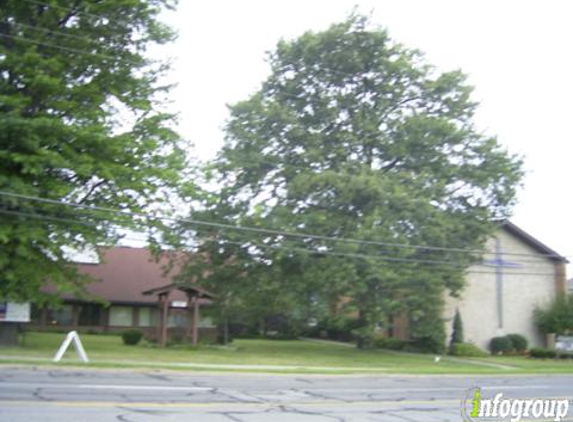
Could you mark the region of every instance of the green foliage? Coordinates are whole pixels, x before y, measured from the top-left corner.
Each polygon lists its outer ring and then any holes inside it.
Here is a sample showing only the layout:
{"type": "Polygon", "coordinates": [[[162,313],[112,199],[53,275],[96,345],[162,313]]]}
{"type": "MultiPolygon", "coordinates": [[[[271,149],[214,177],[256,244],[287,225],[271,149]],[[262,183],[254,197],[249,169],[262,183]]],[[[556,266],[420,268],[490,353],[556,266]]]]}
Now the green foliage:
{"type": "Polygon", "coordinates": [[[513,351],[513,345],[511,339],[506,336],[501,337],[495,337],[491,339],[490,343],[489,348],[492,354],[504,354],[513,351]]]}
{"type": "Polygon", "coordinates": [[[547,334],[553,333],[558,334],[566,334],[573,331],[573,302],[572,297],[566,297],[560,296],[550,305],[546,308],[537,308],[534,312],[534,320],[539,329],[543,332],[547,334]]]}
{"type": "Polygon", "coordinates": [[[550,359],[555,358],[557,354],[556,351],[547,349],[539,348],[531,348],[529,352],[529,356],[533,358],[550,359]]]}
{"type": "MultiPolygon", "coordinates": [[[[160,84],[160,78],[167,67],[162,63],[150,60],[145,55],[149,46],[168,43],[175,34],[156,20],[163,7],[172,7],[172,0],[88,1],[60,2],[51,0],[43,2],[4,0],[0,8],[0,142],[0,191],[89,206],[100,206],[138,212],[148,210],[151,204],[166,203],[164,195],[176,193],[186,166],[182,142],[173,130],[173,116],[162,110],[160,98],[169,88],[160,84]]],[[[18,301],[44,302],[43,288],[48,279],[57,293],[69,292],[81,295],[83,278],[70,265],[64,247],[81,250],[116,241],[119,227],[136,228],[138,223],[149,224],[136,218],[92,211],[0,195],[1,222],[0,227],[0,297],[18,301]]]]}
{"type": "Polygon", "coordinates": [[[127,345],[136,345],[142,340],[143,336],[143,332],[140,330],[133,329],[131,330],[127,330],[122,333],[122,339],[124,344],[127,345]]]}
{"type": "Polygon", "coordinates": [[[356,337],[353,331],[361,327],[362,323],[358,318],[341,315],[337,315],[335,316],[325,317],[317,322],[317,324],[311,327],[307,327],[303,335],[305,336],[317,338],[325,338],[336,341],[349,342],[356,340],[356,337]]]}
{"type": "MultiPolygon", "coordinates": [[[[495,227],[493,221],[507,216],[513,203],[517,185],[522,175],[520,160],[504,151],[494,138],[485,137],[474,129],[472,120],[476,105],[470,98],[471,89],[460,71],[441,73],[427,64],[420,54],[397,43],[362,16],[354,16],[319,33],[309,32],[292,41],[281,41],[269,58],[271,73],[257,93],[230,107],[231,116],[226,129],[226,144],[208,171],[221,188],[204,201],[204,213],[194,212],[194,217],[230,224],[275,229],[288,232],[308,232],[319,237],[194,228],[210,271],[197,260],[189,263],[186,276],[194,276],[220,296],[221,315],[239,312],[255,319],[277,312],[297,322],[345,314],[359,316],[358,341],[367,343],[379,324],[387,324],[393,315],[409,314],[412,336],[427,350],[443,350],[446,340],[441,314],[444,290],[458,292],[464,285],[465,269],[478,257],[441,250],[374,244],[413,245],[427,244],[440,247],[479,249],[495,227]],[[324,237],[364,239],[368,242],[331,242],[324,237]],[[428,265],[427,260],[447,263],[428,265]]],[[[191,231],[185,227],[179,227],[183,237],[191,231]]]]}
{"type": "Polygon", "coordinates": [[[450,343],[450,350],[453,354],[453,349],[455,344],[464,342],[463,327],[461,316],[457,308],[453,322],[453,329],[451,338],[450,343]]]}
{"type": "Polygon", "coordinates": [[[446,350],[446,344],[447,340],[445,326],[442,319],[442,308],[441,303],[430,306],[423,306],[413,311],[409,325],[409,331],[411,342],[408,347],[415,351],[423,353],[436,353],[443,354],[446,350]],[[421,310],[425,310],[423,313],[421,310]]]}
{"type": "Polygon", "coordinates": [[[487,357],[488,353],[484,351],[475,345],[470,343],[457,342],[452,344],[451,351],[451,355],[461,357],[487,357]]]}
{"type": "Polygon", "coordinates": [[[404,350],[406,351],[418,353],[424,353],[443,354],[445,351],[445,346],[444,339],[440,340],[439,338],[429,336],[423,337],[415,338],[405,346],[404,350]]]}
{"type": "Polygon", "coordinates": [[[522,335],[518,334],[509,334],[505,337],[508,337],[512,344],[512,349],[519,353],[522,353],[526,351],[528,346],[528,342],[526,338],[522,335]]]}
{"type": "Polygon", "coordinates": [[[374,340],[374,345],[376,348],[394,350],[404,350],[405,344],[402,340],[395,338],[383,337],[379,337],[374,340]]]}

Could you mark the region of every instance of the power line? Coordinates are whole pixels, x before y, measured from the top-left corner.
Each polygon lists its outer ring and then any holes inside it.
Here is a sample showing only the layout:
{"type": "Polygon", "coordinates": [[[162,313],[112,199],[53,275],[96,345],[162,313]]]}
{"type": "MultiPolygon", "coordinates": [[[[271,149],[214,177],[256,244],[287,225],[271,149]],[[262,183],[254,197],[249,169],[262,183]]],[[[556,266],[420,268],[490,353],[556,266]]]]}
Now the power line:
{"type": "Polygon", "coordinates": [[[26,217],[33,218],[43,219],[56,222],[69,223],[67,224],[81,225],[89,227],[97,227],[97,225],[88,222],[84,222],[77,220],[70,219],[37,214],[33,213],[28,213],[20,211],[9,210],[5,209],[0,209],[0,213],[5,215],[18,216],[22,216],[26,217]]]}
{"type": "Polygon", "coordinates": [[[86,42],[91,43],[97,42],[93,38],[71,34],[59,31],[54,31],[43,27],[24,24],[17,22],[12,23],[12,24],[19,27],[26,28],[34,30],[43,32],[49,34],[53,34],[55,35],[86,42]]]}
{"type": "MultiPolygon", "coordinates": [[[[0,214],[15,216],[20,216],[33,219],[64,223],[68,224],[81,225],[92,228],[98,228],[98,225],[94,223],[81,221],[76,219],[72,219],[66,218],[49,216],[44,214],[32,213],[3,209],[0,208],[0,214]]],[[[129,240],[134,241],[145,242],[148,240],[142,237],[144,236],[143,232],[141,237],[132,236],[128,235],[118,234],[119,240],[129,240]]]]}
{"type": "MultiPolygon", "coordinates": [[[[351,253],[331,252],[324,252],[301,248],[278,245],[266,245],[254,244],[248,245],[247,242],[239,242],[227,241],[226,243],[234,244],[239,246],[248,247],[252,246],[280,250],[284,250],[309,254],[314,256],[327,255],[364,259],[376,259],[385,261],[389,261],[405,263],[417,263],[446,265],[456,267],[461,269],[466,268],[451,261],[424,260],[401,258],[387,258],[383,256],[351,253]]],[[[512,271],[507,273],[507,275],[533,275],[554,276],[554,273],[518,272],[512,271]]],[[[470,273],[495,275],[496,271],[483,271],[467,269],[463,272],[470,273]]],[[[482,265],[478,263],[472,265],[482,265]]]]}
{"type": "Polygon", "coordinates": [[[47,47],[69,52],[80,54],[89,55],[96,57],[104,58],[110,60],[115,60],[118,58],[116,57],[99,53],[91,52],[84,50],[68,47],[66,47],[54,44],[43,42],[20,36],[8,34],[0,32],[0,37],[11,39],[16,39],[47,47]]]}
{"type": "MultiPolygon", "coordinates": [[[[115,209],[106,207],[77,204],[29,195],[18,194],[5,191],[0,191],[0,196],[10,197],[61,206],[64,206],[93,211],[104,212],[130,217],[134,217],[149,220],[159,220],[231,230],[244,231],[262,234],[305,239],[309,239],[333,242],[340,242],[364,245],[369,245],[400,248],[463,253],[486,254],[493,254],[493,252],[489,252],[482,250],[478,250],[417,245],[413,245],[348,238],[324,236],[298,232],[292,232],[270,229],[266,229],[254,227],[212,222],[201,220],[177,217],[163,216],[151,216],[141,213],[115,209]]],[[[554,258],[562,259],[562,256],[554,254],[545,254],[513,253],[509,252],[504,255],[521,256],[528,256],[554,258]]]]}
{"type": "MultiPolygon", "coordinates": [[[[450,261],[428,260],[413,258],[399,258],[389,257],[382,255],[375,255],[356,253],[348,253],[332,251],[322,251],[305,248],[280,245],[270,245],[255,243],[251,241],[240,242],[232,241],[225,241],[225,244],[232,244],[248,248],[252,247],[295,252],[308,254],[315,257],[328,256],[342,257],[358,259],[370,259],[382,261],[415,264],[422,264],[443,265],[455,268],[464,269],[465,267],[454,262],[450,261]]],[[[97,227],[97,225],[64,218],[53,217],[35,213],[29,213],[0,209],[0,214],[20,216],[42,220],[76,224],[80,224],[93,227],[97,227]]],[[[539,275],[548,276],[555,275],[551,273],[531,272],[521,272],[511,271],[506,275],[539,275]]],[[[148,239],[126,235],[118,235],[118,240],[129,240],[137,242],[146,242],[148,239]]],[[[465,269],[465,273],[488,274],[496,274],[496,271],[486,271],[472,270],[470,265],[470,269],[465,269]]],[[[477,263],[472,266],[484,264],[477,263]]]]}
{"type": "MultiPolygon", "coordinates": [[[[360,253],[348,253],[332,251],[322,251],[313,249],[287,246],[281,245],[269,245],[262,243],[256,243],[251,240],[242,242],[225,240],[225,244],[233,244],[241,246],[268,248],[304,252],[319,255],[327,255],[366,259],[373,259],[394,262],[446,265],[463,268],[463,266],[450,260],[445,260],[414,258],[389,257],[388,254],[375,254],[375,255],[360,253]]],[[[89,223],[81,221],[57,217],[48,216],[44,214],[32,213],[27,213],[20,211],[6,210],[0,209],[0,213],[21,216],[43,220],[75,224],[80,224],[91,227],[97,228],[97,224],[89,223]]],[[[130,237],[122,235],[118,235],[123,239],[143,242],[147,239],[130,237]]],[[[517,264],[530,263],[536,263],[543,262],[539,260],[533,261],[534,260],[525,261],[521,260],[517,264]]],[[[477,265],[487,266],[487,264],[479,263],[472,264],[477,265]]],[[[494,272],[482,272],[490,274],[494,272]]]]}
{"type": "Polygon", "coordinates": [[[82,15],[98,19],[110,19],[100,15],[89,13],[90,12],[81,11],[68,7],[58,5],[50,4],[41,1],[33,0],[22,0],[28,3],[46,7],[74,13],[78,15],[82,15]]]}

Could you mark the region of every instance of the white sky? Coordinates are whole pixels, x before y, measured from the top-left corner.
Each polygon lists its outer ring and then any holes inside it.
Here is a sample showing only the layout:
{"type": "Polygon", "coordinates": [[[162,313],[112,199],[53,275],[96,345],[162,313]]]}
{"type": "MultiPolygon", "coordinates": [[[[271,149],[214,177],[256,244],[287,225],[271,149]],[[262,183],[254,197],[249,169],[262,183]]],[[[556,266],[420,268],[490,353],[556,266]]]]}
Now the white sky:
{"type": "Polygon", "coordinates": [[[280,38],[292,39],[307,30],[320,30],[346,18],[355,5],[361,13],[373,13],[374,22],[388,29],[391,38],[410,48],[417,48],[426,54],[428,62],[443,70],[461,69],[475,88],[474,96],[481,104],[475,120],[479,129],[495,136],[510,152],[524,155],[528,172],[512,221],[552,248],[573,260],[573,236],[570,225],[573,209],[570,205],[571,185],[565,170],[573,164],[572,122],[573,80],[573,3],[567,0],[520,1],[514,0],[379,0],[293,0],[283,1],[255,0],[227,1],[219,0],[203,1],[181,0],[177,13],[167,15],[165,20],[179,31],[179,40],[165,50],[176,62],[169,79],[179,84],[172,92],[173,108],[180,113],[180,133],[195,144],[195,155],[202,159],[211,158],[223,143],[222,127],[228,115],[226,105],[245,99],[256,90],[269,72],[264,53],[273,49],[280,38]]]}

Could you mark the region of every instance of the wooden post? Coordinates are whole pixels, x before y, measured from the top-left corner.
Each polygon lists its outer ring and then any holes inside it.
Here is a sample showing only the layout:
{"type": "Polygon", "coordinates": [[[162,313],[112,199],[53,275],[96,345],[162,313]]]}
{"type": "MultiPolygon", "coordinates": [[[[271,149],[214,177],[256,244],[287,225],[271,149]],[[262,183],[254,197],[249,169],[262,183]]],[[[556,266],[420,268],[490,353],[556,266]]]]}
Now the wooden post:
{"type": "Polygon", "coordinates": [[[188,325],[186,329],[186,337],[187,341],[192,341],[193,333],[193,326],[194,310],[192,305],[193,303],[193,297],[191,293],[186,291],[187,295],[187,309],[186,307],[188,321],[188,325]]]}
{"type": "Polygon", "coordinates": [[[193,311],[192,332],[192,343],[195,347],[198,343],[198,328],[200,315],[199,314],[199,303],[198,298],[196,295],[193,299],[193,311]]]}
{"type": "Polygon", "coordinates": [[[159,313],[158,324],[156,328],[156,339],[159,345],[160,343],[162,328],[162,296],[158,294],[157,304],[157,308],[159,313]]]}
{"type": "Polygon", "coordinates": [[[164,294],[159,296],[162,297],[161,304],[162,305],[160,323],[160,346],[165,347],[167,343],[167,339],[168,317],[169,303],[168,298],[168,294],[164,294]]]}

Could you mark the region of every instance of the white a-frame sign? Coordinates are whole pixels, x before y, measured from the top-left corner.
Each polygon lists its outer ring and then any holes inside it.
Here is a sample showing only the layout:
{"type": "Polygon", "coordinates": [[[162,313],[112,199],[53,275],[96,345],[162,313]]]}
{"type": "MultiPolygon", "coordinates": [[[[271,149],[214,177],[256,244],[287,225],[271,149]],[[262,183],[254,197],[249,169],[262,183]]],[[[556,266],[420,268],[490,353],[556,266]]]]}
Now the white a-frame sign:
{"type": "Polygon", "coordinates": [[[73,341],[77,353],[80,358],[83,362],[88,363],[89,361],[82,344],[79,336],[76,331],[72,331],[67,334],[65,339],[56,354],[53,360],[55,362],[59,362],[72,341],[73,341]]]}

